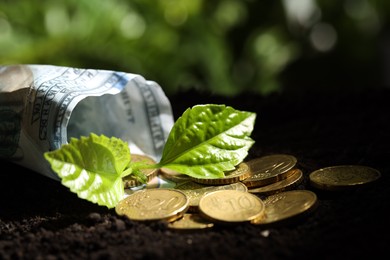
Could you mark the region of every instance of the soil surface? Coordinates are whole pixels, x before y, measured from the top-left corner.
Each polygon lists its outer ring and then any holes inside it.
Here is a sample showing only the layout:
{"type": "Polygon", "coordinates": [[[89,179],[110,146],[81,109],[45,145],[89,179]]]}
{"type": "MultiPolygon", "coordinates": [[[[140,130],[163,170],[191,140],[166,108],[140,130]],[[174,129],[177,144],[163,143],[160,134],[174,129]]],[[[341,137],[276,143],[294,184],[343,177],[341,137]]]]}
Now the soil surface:
{"type": "Polygon", "coordinates": [[[164,222],[134,222],[108,209],[80,199],[60,183],[2,159],[0,177],[0,259],[344,259],[365,258],[376,259],[388,253],[388,246],[390,198],[390,155],[389,151],[390,139],[390,89],[379,89],[373,88],[359,91],[320,92],[308,91],[293,94],[286,92],[263,97],[252,94],[244,94],[234,98],[222,97],[194,91],[182,92],[170,98],[176,119],[191,105],[206,103],[222,103],[238,109],[257,113],[256,126],[251,136],[256,142],[249,152],[247,159],[273,154],[290,154],[295,156],[305,179],[297,189],[309,189],[318,195],[318,206],[313,212],[294,221],[266,227],[248,224],[216,225],[211,229],[201,231],[179,232],[168,228],[164,222]],[[380,171],[382,175],[377,182],[359,188],[338,192],[327,192],[316,189],[309,184],[308,177],[312,171],[324,167],[345,164],[354,164],[370,166],[380,171]]]}

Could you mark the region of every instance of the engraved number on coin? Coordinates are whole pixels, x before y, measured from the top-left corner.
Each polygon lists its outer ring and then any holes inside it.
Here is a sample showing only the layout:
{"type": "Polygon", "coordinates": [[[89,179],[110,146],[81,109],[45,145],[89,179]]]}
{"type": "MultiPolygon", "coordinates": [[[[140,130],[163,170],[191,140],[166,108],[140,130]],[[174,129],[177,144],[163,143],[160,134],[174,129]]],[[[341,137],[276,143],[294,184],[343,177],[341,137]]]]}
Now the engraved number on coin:
{"type": "Polygon", "coordinates": [[[173,208],[177,208],[180,204],[180,198],[179,198],[176,196],[169,198],[168,200],[164,199],[157,199],[159,198],[149,200],[149,202],[147,203],[141,202],[143,203],[138,203],[135,205],[136,207],[145,211],[165,210],[169,210],[173,208]]]}
{"type": "Polygon", "coordinates": [[[255,204],[251,199],[246,196],[240,196],[237,198],[232,198],[228,200],[224,200],[220,198],[216,197],[211,198],[211,201],[212,205],[222,211],[229,211],[233,212],[239,210],[252,208],[255,204]]]}

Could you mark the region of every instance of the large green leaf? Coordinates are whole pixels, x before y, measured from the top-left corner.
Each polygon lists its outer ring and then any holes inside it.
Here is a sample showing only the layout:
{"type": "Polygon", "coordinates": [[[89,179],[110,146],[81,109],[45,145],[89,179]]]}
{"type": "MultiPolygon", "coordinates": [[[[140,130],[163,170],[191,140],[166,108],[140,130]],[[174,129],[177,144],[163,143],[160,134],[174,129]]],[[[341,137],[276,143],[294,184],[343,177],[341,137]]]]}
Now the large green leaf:
{"type": "Polygon", "coordinates": [[[251,112],[241,111],[236,110],[229,106],[213,104],[197,105],[186,110],[179,119],[175,123],[170,133],[163,151],[162,157],[159,163],[159,167],[164,167],[198,178],[219,178],[224,176],[224,172],[232,170],[246,157],[250,148],[255,143],[250,137],[254,125],[256,114],[251,112]]]}
{"type": "Polygon", "coordinates": [[[124,189],[122,179],[124,172],[130,161],[130,151],[126,142],[114,137],[110,138],[103,135],[99,136],[91,133],[89,137],[82,137],[79,139],[72,138],[69,144],[65,144],[59,149],[44,153],[45,158],[50,162],[52,168],[58,175],[61,179],[61,183],[75,193],[81,198],[111,208],[115,207],[119,200],[123,199],[124,193],[124,189]]]}

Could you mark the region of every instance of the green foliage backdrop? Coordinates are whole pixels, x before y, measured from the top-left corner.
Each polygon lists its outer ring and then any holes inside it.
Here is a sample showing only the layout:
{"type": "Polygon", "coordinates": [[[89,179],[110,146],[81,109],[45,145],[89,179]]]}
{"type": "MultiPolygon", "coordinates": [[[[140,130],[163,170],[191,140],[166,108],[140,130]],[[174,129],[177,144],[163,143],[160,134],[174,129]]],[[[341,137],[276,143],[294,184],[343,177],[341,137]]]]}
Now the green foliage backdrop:
{"type": "Polygon", "coordinates": [[[390,0],[360,0],[328,1],[302,0],[266,1],[244,0],[157,0],[153,1],[141,0],[128,1],[124,0],[73,0],[63,1],[1,0],[0,5],[0,63],[4,65],[19,63],[61,65],[65,66],[116,70],[139,74],[150,80],[158,82],[169,95],[188,88],[207,89],[221,95],[234,95],[244,91],[252,91],[263,95],[283,90],[283,87],[291,85],[296,88],[315,83],[322,87],[333,84],[335,78],[341,78],[341,83],[358,85],[371,84],[385,84],[384,79],[386,59],[382,57],[386,50],[387,14],[390,10],[390,0]]]}

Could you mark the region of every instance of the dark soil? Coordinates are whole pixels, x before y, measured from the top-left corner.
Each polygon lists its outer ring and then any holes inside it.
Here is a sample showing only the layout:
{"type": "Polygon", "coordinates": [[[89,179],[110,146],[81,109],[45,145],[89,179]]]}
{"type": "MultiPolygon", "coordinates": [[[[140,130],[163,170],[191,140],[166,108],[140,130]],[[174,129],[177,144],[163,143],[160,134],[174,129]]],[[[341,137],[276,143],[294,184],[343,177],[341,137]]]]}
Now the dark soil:
{"type": "Polygon", "coordinates": [[[0,259],[345,259],[366,258],[375,259],[388,254],[388,246],[390,198],[390,155],[389,151],[390,139],[390,89],[373,89],[331,93],[324,91],[320,93],[307,91],[293,94],[285,93],[264,97],[248,94],[230,98],[192,91],[180,93],[170,98],[176,118],[192,105],[206,103],[224,103],[237,109],[257,112],[257,118],[252,137],[256,142],[249,152],[248,159],[270,154],[284,153],[294,155],[298,160],[298,166],[304,173],[305,179],[298,189],[314,190],[318,197],[318,207],[308,215],[293,222],[267,227],[246,224],[234,225],[218,225],[208,230],[182,233],[170,229],[162,222],[144,223],[129,220],[108,209],[80,199],[60,183],[24,168],[3,160],[0,175],[0,259]],[[312,188],[308,181],[309,172],[323,167],[344,164],[356,164],[369,166],[377,169],[383,174],[376,183],[356,189],[340,192],[324,192],[312,188]]]}

